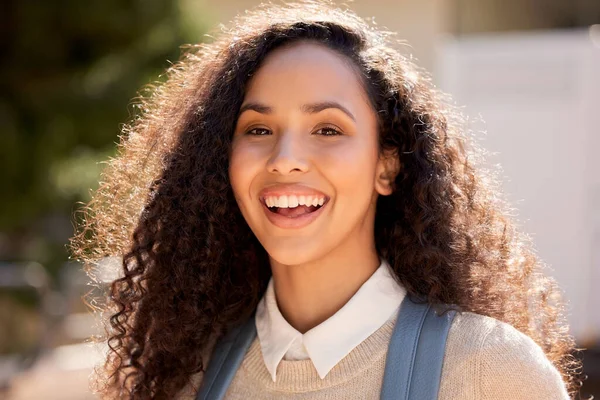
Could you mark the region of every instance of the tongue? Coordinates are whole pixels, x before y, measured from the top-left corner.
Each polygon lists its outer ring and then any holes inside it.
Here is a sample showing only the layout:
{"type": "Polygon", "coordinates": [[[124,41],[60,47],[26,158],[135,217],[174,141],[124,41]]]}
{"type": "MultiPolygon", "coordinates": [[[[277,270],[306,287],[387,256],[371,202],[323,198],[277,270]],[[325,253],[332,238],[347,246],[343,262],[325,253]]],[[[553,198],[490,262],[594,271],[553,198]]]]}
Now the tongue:
{"type": "Polygon", "coordinates": [[[278,214],[288,217],[293,218],[315,211],[318,208],[315,206],[311,206],[299,205],[299,206],[292,208],[278,208],[277,211],[278,214]]]}

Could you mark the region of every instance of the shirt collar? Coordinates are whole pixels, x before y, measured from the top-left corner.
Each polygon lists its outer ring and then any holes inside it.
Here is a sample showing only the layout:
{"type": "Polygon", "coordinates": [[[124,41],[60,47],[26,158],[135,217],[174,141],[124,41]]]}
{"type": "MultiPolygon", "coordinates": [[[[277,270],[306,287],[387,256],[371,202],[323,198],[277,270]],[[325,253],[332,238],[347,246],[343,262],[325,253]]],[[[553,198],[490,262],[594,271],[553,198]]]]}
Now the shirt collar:
{"type": "Polygon", "coordinates": [[[257,308],[255,323],[265,365],[275,382],[277,367],[295,340],[301,340],[319,376],[323,379],[333,367],[363,341],[378,329],[396,312],[406,293],[405,289],[396,282],[388,263],[383,259],[381,265],[345,305],[327,320],[303,334],[298,331],[287,322],[278,308],[275,296],[272,277],[266,291],[257,308]]]}

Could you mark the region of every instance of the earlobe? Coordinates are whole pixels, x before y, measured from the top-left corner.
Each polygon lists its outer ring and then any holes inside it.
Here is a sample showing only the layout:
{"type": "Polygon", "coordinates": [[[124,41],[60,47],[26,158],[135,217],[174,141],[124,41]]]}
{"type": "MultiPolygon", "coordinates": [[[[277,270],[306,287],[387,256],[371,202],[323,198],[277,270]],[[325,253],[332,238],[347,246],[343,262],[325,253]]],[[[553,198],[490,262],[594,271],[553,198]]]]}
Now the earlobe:
{"type": "Polygon", "coordinates": [[[377,168],[377,172],[375,184],[378,194],[386,196],[392,194],[394,187],[394,182],[396,177],[400,171],[400,163],[398,157],[395,153],[387,151],[380,157],[377,168]]]}
{"type": "Polygon", "coordinates": [[[390,195],[393,191],[393,180],[386,176],[387,175],[383,173],[378,176],[378,177],[376,181],[376,189],[379,194],[385,196],[390,195]]]}

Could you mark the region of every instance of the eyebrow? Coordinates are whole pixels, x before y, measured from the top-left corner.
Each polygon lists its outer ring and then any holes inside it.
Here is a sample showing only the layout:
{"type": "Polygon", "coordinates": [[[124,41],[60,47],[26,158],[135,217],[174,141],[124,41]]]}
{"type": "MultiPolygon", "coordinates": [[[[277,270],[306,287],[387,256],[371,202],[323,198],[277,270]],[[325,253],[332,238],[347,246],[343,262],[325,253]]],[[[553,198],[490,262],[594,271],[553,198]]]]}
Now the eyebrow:
{"type": "MultiPolygon", "coordinates": [[[[327,109],[337,109],[343,112],[355,122],[356,122],[356,119],[352,113],[348,109],[337,102],[333,101],[324,101],[315,103],[305,104],[300,107],[300,110],[306,113],[311,114],[315,114],[327,109]]],[[[266,105],[259,103],[251,102],[243,105],[240,109],[239,115],[246,111],[251,110],[263,114],[269,114],[273,113],[273,108],[266,105]]]]}

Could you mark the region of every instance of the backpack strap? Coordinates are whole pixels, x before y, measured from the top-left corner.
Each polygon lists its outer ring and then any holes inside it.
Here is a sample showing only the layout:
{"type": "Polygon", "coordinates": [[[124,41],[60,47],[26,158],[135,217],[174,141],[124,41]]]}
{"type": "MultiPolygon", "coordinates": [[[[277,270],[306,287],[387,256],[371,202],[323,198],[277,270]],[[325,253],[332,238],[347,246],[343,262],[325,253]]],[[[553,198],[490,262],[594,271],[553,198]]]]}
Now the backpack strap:
{"type": "Polygon", "coordinates": [[[400,307],[398,319],[391,338],[387,356],[381,395],[381,400],[437,400],[447,337],[453,319],[456,311],[448,311],[439,317],[429,303],[419,304],[406,296],[400,307]]]}
{"type": "MultiPolygon", "coordinates": [[[[430,304],[417,304],[407,296],[401,304],[398,319],[393,331],[387,355],[381,396],[381,400],[437,400],[447,336],[456,311],[448,311],[439,317],[430,304]]],[[[219,400],[223,398],[249,347],[257,335],[254,317],[253,315],[246,323],[233,329],[216,344],[207,369],[204,375],[202,385],[195,400],[219,400]]]]}
{"type": "Polygon", "coordinates": [[[196,400],[216,400],[223,399],[228,388],[245,355],[247,350],[257,335],[254,316],[253,314],[244,324],[231,330],[228,334],[217,343],[212,355],[207,369],[204,375],[202,385],[196,397],[196,400]]]}

